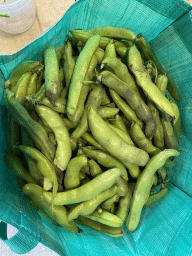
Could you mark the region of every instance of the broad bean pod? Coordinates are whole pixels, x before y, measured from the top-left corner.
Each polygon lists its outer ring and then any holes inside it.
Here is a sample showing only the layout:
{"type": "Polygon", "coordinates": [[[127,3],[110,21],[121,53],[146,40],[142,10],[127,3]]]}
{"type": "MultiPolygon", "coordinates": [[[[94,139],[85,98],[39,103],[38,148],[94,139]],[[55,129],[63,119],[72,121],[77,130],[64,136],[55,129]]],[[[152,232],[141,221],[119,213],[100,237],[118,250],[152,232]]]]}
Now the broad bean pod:
{"type": "Polygon", "coordinates": [[[97,231],[98,232],[103,233],[112,237],[119,237],[123,236],[124,232],[122,228],[118,227],[111,227],[107,225],[100,223],[100,222],[89,219],[83,216],[79,216],[76,220],[76,222],[82,225],[89,227],[89,228],[97,231]]]}
{"type": "Polygon", "coordinates": [[[72,155],[72,151],[70,141],[69,134],[64,122],[61,118],[58,113],[46,106],[38,105],[35,108],[38,114],[41,118],[41,119],[47,123],[49,127],[53,130],[57,143],[57,147],[54,160],[54,164],[62,170],[65,170],[70,160],[72,155]]]}
{"type": "Polygon", "coordinates": [[[168,190],[168,188],[166,187],[162,187],[159,192],[150,195],[147,201],[144,206],[144,207],[148,207],[152,205],[161,199],[167,194],[168,190]]]}
{"type": "Polygon", "coordinates": [[[85,216],[90,214],[94,212],[99,205],[104,201],[110,197],[111,197],[115,194],[117,190],[117,186],[115,184],[114,186],[102,192],[96,196],[92,198],[91,199],[81,203],[73,208],[72,209],[69,213],[68,218],[69,221],[73,219],[79,218],[77,217],[80,215],[85,216]]]}
{"type": "Polygon", "coordinates": [[[111,168],[115,167],[120,169],[122,174],[121,174],[124,179],[127,180],[128,180],[128,177],[127,172],[125,168],[121,162],[117,159],[108,153],[104,151],[100,150],[92,150],[86,147],[83,147],[82,149],[86,156],[95,160],[100,164],[104,166],[104,167],[111,168]]]}
{"type": "Polygon", "coordinates": [[[147,61],[152,60],[155,64],[159,73],[166,73],[166,74],[168,78],[168,85],[167,89],[168,89],[171,95],[175,100],[179,101],[181,100],[179,92],[177,88],[173,79],[170,74],[165,71],[162,67],[155,54],[154,51],[151,46],[146,40],[142,34],[138,34],[137,37],[137,39],[135,41],[136,45],[139,49],[143,56],[145,61],[147,61]]]}
{"type": "Polygon", "coordinates": [[[67,114],[69,114],[73,115],[77,107],[80,95],[81,90],[85,76],[86,73],[89,66],[89,64],[94,53],[98,47],[99,45],[100,37],[99,35],[95,35],[90,38],[85,45],[78,58],[75,66],[72,78],[69,89],[67,107],[67,114]]]}
{"type": "Polygon", "coordinates": [[[132,123],[130,131],[131,135],[131,137],[137,146],[141,149],[147,152],[149,155],[154,156],[156,154],[160,153],[161,150],[153,145],[151,141],[148,139],[147,139],[140,126],[136,123],[132,123]]]}
{"type": "Polygon", "coordinates": [[[149,108],[142,99],[142,98],[137,95],[134,90],[125,86],[123,81],[122,81],[115,75],[110,72],[106,71],[102,71],[98,78],[97,79],[102,81],[102,83],[109,87],[109,88],[114,90],[121,96],[125,99],[140,120],[145,122],[146,126],[145,129],[145,133],[148,138],[152,138],[154,134],[156,131],[156,125],[151,112],[149,108]]]}
{"type": "MultiPolygon", "coordinates": [[[[65,192],[59,192],[54,199],[54,205],[64,205],[82,202],[90,199],[97,195],[103,191],[113,186],[117,179],[121,174],[121,170],[117,168],[113,168],[108,170],[101,174],[100,174],[90,181],[79,187],[65,192]]],[[[52,193],[48,192],[44,192],[43,196],[44,196],[45,200],[50,203],[52,200],[52,193]]]]}
{"type": "Polygon", "coordinates": [[[134,45],[129,48],[128,58],[127,61],[128,62],[128,66],[135,76],[137,84],[140,86],[147,95],[148,98],[154,102],[159,109],[174,118],[174,113],[171,105],[169,101],[161,92],[158,88],[151,80],[150,76],[146,71],[144,66],[142,62],[141,54],[140,53],[137,49],[135,45],[134,45]]]}
{"type": "Polygon", "coordinates": [[[83,30],[86,32],[87,32],[92,35],[96,35],[99,34],[101,36],[108,37],[113,39],[115,38],[120,39],[124,39],[130,41],[134,41],[136,38],[136,36],[134,32],[127,28],[123,27],[112,26],[106,25],[108,26],[99,27],[88,30],[83,30]]]}
{"type": "Polygon", "coordinates": [[[139,96],[140,94],[138,88],[134,79],[129,72],[127,67],[122,61],[117,58],[107,57],[108,58],[104,58],[101,64],[101,69],[103,69],[105,67],[111,67],[117,77],[124,82],[127,87],[131,87],[139,96]]]}
{"type": "Polygon", "coordinates": [[[85,155],[81,155],[71,159],[68,165],[65,173],[64,182],[65,190],[69,190],[78,187],[80,184],[80,172],[81,168],[87,164],[87,157],[86,159],[85,155]]]}
{"type": "Polygon", "coordinates": [[[92,177],[96,177],[98,175],[102,173],[102,171],[100,167],[97,163],[97,162],[92,159],[88,161],[90,168],[90,173],[92,177]]]}
{"type": "Polygon", "coordinates": [[[59,67],[56,52],[54,46],[47,46],[44,50],[43,54],[44,56],[45,69],[44,73],[45,79],[45,87],[46,95],[51,103],[55,106],[55,102],[59,96],[60,94],[60,90],[59,71],[59,67]]]}
{"type": "Polygon", "coordinates": [[[30,184],[26,184],[23,188],[23,192],[24,194],[29,196],[37,207],[41,209],[47,213],[50,217],[52,219],[58,223],[63,227],[69,231],[73,233],[78,233],[81,231],[80,230],[77,226],[74,221],[68,221],[67,216],[68,214],[66,208],[63,206],[53,206],[52,210],[50,209],[50,205],[44,200],[42,196],[43,190],[40,186],[29,183],[30,184]]]}
{"type": "Polygon", "coordinates": [[[123,221],[117,216],[111,213],[100,208],[97,210],[96,210],[91,214],[86,216],[86,217],[99,222],[112,227],[121,227],[123,225],[123,221]],[[100,211],[98,210],[101,209],[100,211]]]}
{"type": "Polygon", "coordinates": [[[125,196],[120,198],[119,203],[118,210],[117,208],[116,214],[118,217],[122,219],[122,220],[124,224],[127,218],[130,207],[131,201],[133,194],[135,186],[135,183],[128,183],[128,192],[125,196]]]}
{"type": "Polygon", "coordinates": [[[135,147],[131,146],[127,144],[112,131],[105,122],[97,113],[92,107],[89,112],[88,117],[89,127],[91,131],[94,138],[109,152],[118,159],[123,162],[123,164],[129,168],[129,164],[132,164],[140,166],[145,166],[147,163],[149,159],[149,155],[144,151],[135,147]],[[138,155],[140,155],[140,157],[138,160],[138,155]],[[118,150],[121,149],[120,151],[118,150]]]}
{"type": "Polygon", "coordinates": [[[41,64],[39,63],[41,62],[35,61],[29,60],[31,61],[25,61],[16,66],[11,72],[9,77],[10,85],[10,89],[12,92],[15,87],[18,81],[24,73],[29,72],[30,72],[41,64]]]}
{"type": "Polygon", "coordinates": [[[55,152],[55,148],[53,144],[49,141],[47,134],[44,128],[37,122],[33,120],[25,108],[17,101],[13,98],[13,94],[9,89],[5,89],[4,96],[4,101],[5,105],[12,117],[17,123],[25,128],[31,137],[34,141],[39,147],[44,155],[51,161],[54,157],[55,152]]]}
{"type": "Polygon", "coordinates": [[[21,145],[19,145],[18,148],[25,154],[35,160],[36,160],[38,169],[42,174],[43,176],[51,181],[53,185],[53,196],[55,197],[57,193],[58,188],[58,184],[56,172],[54,165],[40,152],[36,149],[32,147],[21,145]]]}
{"type": "Polygon", "coordinates": [[[130,211],[128,217],[126,221],[126,225],[129,231],[134,231],[137,227],[139,223],[141,212],[142,209],[147,200],[148,200],[150,191],[153,181],[153,177],[157,170],[163,166],[168,158],[173,156],[177,156],[181,153],[173,149],[165,149],[158,154],[152,157],[139,177],[138,177],[134,191],[133,197],[131,202],[130,211]]]}
{"type": "Polygon", "coordinates": [[[23,164],[21,159],[13,154],[9,153],[5,155],[5,160],[8,166],[11,170],[14,173],[19,177],[29,183],[33,183],[36,184],[35,180],[33,178],[29,172],[25,167],[23,164]]]}

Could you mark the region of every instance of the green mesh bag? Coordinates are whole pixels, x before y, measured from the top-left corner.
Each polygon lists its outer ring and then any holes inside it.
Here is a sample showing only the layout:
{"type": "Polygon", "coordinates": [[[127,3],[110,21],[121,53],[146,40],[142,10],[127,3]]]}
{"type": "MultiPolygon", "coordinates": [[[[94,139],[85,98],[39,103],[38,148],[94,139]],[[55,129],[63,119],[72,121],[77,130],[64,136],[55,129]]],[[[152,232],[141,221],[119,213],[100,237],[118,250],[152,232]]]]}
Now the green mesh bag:
{"type": "Polygon", "coordinates": [[[1,139],[0,156],[0,220],[0,237],[15,253],[22,254],[29,252],[40,242],[61,255],[90,256],[114,256],[118,255],[125,256],[130,255],[147,256],[162,255],[171,256],[192,255],[192,126],[192,17],[191,6],[182,0],[164,0],[160,1],[150,0],[79,0],[71,6],[61,19],[35,40],[18,52],[12,55],[0,56],[0,135],[1,139]],[[135,34],[142,33],[150,43],[163,67],[171,74],[181,95],[181,102],[177,103],[180,110],[183,124],[183,131],[180,137],[179,144],[180,155],[175,160],[175,166],[169,170],[170,178],[168,185],[168,193],[165,198],[150,207],[143,209],[140,222],[136,231],[129,232],[124,224],[123,228],[126,234],[119,238],[114,238],[93,231],[88,228],[78,225],[84,230],[83,234],[73,234],[60,227],[55,226],[48,220],[38,213],[28,202],[18,187],[15,176],[6,165],[3,158],[7,145],[6,131],[7,127],[3,97],[4,82],[8,77],[13,68],[20,63],[29,59],[36,60],[40,58],[42,49],[49,45],[58,46],[64,42],[69,29],[89,29],[106,25],[111,25],[127,27],[133,30],[135,34]],[[6,235],[6,223],[18,228],[18,233],[8,240],[6,235]]]}

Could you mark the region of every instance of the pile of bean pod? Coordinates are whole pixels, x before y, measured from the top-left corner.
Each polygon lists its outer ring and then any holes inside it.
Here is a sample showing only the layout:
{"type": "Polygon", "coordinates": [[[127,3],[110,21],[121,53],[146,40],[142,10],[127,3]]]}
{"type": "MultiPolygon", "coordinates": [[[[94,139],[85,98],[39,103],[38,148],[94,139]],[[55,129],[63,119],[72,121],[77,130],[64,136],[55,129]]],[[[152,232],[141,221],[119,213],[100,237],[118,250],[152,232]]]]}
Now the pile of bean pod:
{"type": "Polygon", "coordinates": [[[8,123],[8,135],[9,147],[5,160],[10,168],[17,176],[17,182],[30,204],[53,223],[75,233],[84,232],[76,225],[80,224],[114,237],[121,237],[124,233],[122,226],[125,222],[129,231],[134,231],[139,223],[142,209],[153,204],[165,196],[167,192],[168,170],[174,166],[174,157],[179,155],[178,148],[178,139],[182,129],[179,111],[176,103],[180,98],[172,78],[162,67],[158,61],[150,45],[141,34],[136,36],[130,29],[111,26],[106,26],[88,30],[71,30],[64,44],[57,47],[47,46],[42,51],[43,59],[36,61],[28,60],[20,64],[13,70],[5,83],[4,96],[4,102],[7,109],[8,123]]]}

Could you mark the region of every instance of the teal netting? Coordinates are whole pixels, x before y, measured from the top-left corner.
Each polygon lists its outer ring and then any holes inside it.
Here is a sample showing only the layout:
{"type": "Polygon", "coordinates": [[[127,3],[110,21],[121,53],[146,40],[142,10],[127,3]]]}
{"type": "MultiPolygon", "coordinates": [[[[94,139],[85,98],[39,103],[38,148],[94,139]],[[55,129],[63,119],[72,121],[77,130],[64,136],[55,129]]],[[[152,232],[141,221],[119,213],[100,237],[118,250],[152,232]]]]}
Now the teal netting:
{"type": "Polygon", "coordinates": [[[22,254],[32,250],[40,241],[60,255],[109,256],[146,255],[151,256],[158,255],[183,256],[192,255],[192,136],[192,29],[191,6],[182,0],[164,0],[160,1],[150,0],[143,1],[139,0],[79,0],[69,8],[62,18],[30,44],[18,52],[12,55],[0,56],[0,137],[1,142],[0,153],[0,185],[1,189],[0,198],[0,219],[4,222],[0,222],[0,237],[15,253],[22,254]],[[64,42],[69,29],[88,29],[104,25],[113,25],[127,27],[133,30],[136,34],[142,33],[151,44],[164,68],[170,72],[181,95],[181,101],[178,105],[180,110],[183,124],[183,131],[180,138],[180,156],[175,159],[175,167],[170,170],[170,181],[168,187],[169,191],[167,196],[161,201],[150,207],[143,210],[140,223],[136,231],[132,233],[127,233],[127,228],[123,226],[125,233],[122,238],[112,238],[83,227],[84,234],[72,234],[62,228],[55,226],[31,207],[17,186],[15,176],[6,165],[3,158],[7,145],[6,132],[7,126],[3,98],[3,86],[11,71],[14,67],[25,60],[36,60],[40,58],[42,49],[48,45],[52,45],[56,47],[64,42]],[[6,222],[19,229],[17,234],[10,239],[6,238],[6,222]]]}

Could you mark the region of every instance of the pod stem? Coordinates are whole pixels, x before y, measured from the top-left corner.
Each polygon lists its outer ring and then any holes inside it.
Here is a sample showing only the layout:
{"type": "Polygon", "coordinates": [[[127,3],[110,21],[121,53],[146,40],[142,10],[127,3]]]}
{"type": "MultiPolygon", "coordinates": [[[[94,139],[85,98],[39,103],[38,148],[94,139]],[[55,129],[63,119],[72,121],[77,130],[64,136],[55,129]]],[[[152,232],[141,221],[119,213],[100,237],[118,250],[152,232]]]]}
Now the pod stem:
{"type": "Polygon", "coordinates": [[[27,101],[31,103],[32,103],[33,106],[37,106],[35,105],[40,104],[41,101],[36,99],[32,96],[27,96],[25,97],[26,101],[27,101]]]}
{"type": "Polygon", "coordinates": [[[9,18],[11,17],[7,14],[0,14],[0,17],[4,17],[9,18]]]}

